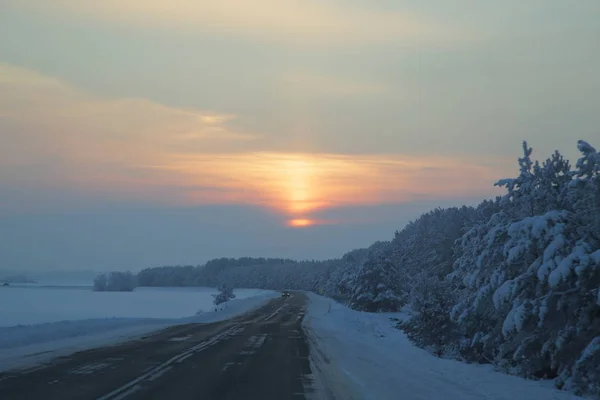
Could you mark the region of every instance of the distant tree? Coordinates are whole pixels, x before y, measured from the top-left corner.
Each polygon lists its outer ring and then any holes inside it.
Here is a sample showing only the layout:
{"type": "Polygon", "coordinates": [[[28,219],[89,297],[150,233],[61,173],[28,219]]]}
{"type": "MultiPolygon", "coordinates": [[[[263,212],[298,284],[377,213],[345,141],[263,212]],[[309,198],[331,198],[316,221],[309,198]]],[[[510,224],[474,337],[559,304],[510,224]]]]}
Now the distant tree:
{"type": "Polygon", "coordinates": [[[131,272],[127,271],[128,272],[110,272],[108,280],[108,290],[115,291],[132,291],[136,288],[135,278],[131,272]]]}
{"type": "Polygon", "coordinates": [[[107,275],[105,274],[99,274],[94,280],[94,291],[106,291],[107,289],[107,275]]]}
{"type": "Polygon", "coordinates": [[[29,278],[25,275],[14,275],[10,276],[7,276],[0,279],[0,281],[11,284],[12,283],[18,284],[33,283],[37,283],[36,281],[29,278]]]}
{"type": "Polygon", "coordinates": [[[225,284],[222,284],[218,286],[219,293],[215,296],[213,303],[217,306],[220,304],[224,303],[236,297],[236,296],[233,291],[233,288],[225,284]]]}
{"type": "Polygon", "coordinates": [[[94,291],[132,291],[136,288],[135,277],[132,273],[128,271],[129,272],[110,272],[107,276],[106,274],[102,274],[96,277],[94,281],[94,291]]]}

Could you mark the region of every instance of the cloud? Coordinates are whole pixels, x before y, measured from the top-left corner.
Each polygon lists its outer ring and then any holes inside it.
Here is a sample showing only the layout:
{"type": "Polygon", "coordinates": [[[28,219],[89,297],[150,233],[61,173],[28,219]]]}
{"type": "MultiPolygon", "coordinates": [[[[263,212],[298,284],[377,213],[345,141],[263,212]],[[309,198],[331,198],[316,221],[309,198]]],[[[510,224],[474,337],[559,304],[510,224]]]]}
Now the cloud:
{"type": "Polygon", "coordinates": [[[152,165],[145,168],[165,171],[178,176],[182,185],[186,181],[184,194],[190,204],[221,202],[261,205],[276,210],[289,217],[293,221],[311,217],[325,209],[353,206],[406,203],[431,199],[449,199],[473,196],[488,196],[498,191],[492,185],[503,169],[476,159],[454,158],[436,156],[386,155],[353,155],[256,152],[258,153],[235,154],[187,155],[173,154],[168,162],[162,165],[152,165]]]}
{"type": "MultiPolygon", "coordinates": [[[[267,142],[254,140],[259,136],[232,129],[230,125],[235,115],[169,107],[144,99],[104,99],[92,96],[53,78],[17,67],[0,64],[0,130],[3,134],[0,152],[0,184],[25,193],[38,192],[41,198],[54,198],[52,192],[75,193],[75,197],[100,197],[113,201],[125,200],[154,204],[183,205],[231,204],[262,206],[283,215],[297,225],[302,219],[313,220],[317,212],[340,207],[403,203],[428,199],[448,199],[496,193],[491,183],[503,175],[503,160],[452,157],[429,154],[419,156],[407,154],[353,155],[329,153],[300,153],[292,151],[258,151],[267,142]]],[[[322,223],[332,222],[321,218],[315,221],[322,223]]]]}
{"type": "Polygon", "coordinates": [[[160,0],[55,0],[51,2],[44,0],[8,0],[9,5],[22,9],[45,12],[67,13],[77,17],[162,28],[193,31],[228,36],[239,36],[271,41],[319,42],[387,42],[407,39],[413,41],[441,40],[458,34],[458,30],[444,27],[414,12],[391,9],[380,9],[368,2],[351,2],[340,0],[222,0],[218,1],[200,0],[173,0],[168,2],[160,0]]]}
{"type": "Polygon", "coordinates": [[[123,170],[134,164],[159,161],[166,152],[208,152],[223,149],[232,142],[254,140],[256,136],[233,129],[227,124],[236,116],[192,109],[174,108],[141,98],[119,99],[104,99],[93,96],[56,79],[26,69],[0,63],[0,130],[3,134],[0,150],[0,165],[21,168],[13,174],[0,174],[0,178],[15,179],[28,171],[34,165],[43,166],[43,174],[54,172],[62,177],[75,175],[80,181],[83,171],[99,180],[109,179],[122,180],[123,170]]]}

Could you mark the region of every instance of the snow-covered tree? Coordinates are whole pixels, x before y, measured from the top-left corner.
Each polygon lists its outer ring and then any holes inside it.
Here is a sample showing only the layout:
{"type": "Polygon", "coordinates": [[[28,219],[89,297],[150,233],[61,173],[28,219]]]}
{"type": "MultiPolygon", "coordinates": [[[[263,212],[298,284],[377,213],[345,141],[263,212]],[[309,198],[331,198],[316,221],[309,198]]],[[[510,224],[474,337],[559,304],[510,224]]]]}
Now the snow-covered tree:
{"type": "Polygon", "coordinates": [[[600,330],[600,310],[597,297],[600,284],[600,253],[597,241],[590,234],[593,220],[589,216],[590,199],[595,188],[590,182],[591,159],[595,159],[589,146],[583,146],[585,162],[578,162],[579,173],[574,174],[579,181],[571,182],[568,165],[557,153],[537,170],[533,186],[509,186],[510,197],[505,199],[502,210],[485,223],[476,226],[463,236],[456,249],[457,258],[451,278],[463,284],[460,300],[452,309],[451,316],[465,338],[460,344],[463,356],[480,361],[491,360],[513,372],[530,377],[557,377],[558,386],[569,388],[577,387],[573,370],[584,349],[588,347],[600,330]],[[585,201],[581,201],[586,195],[591,196],[585,201]],[[532,210],[540,214],[530,215],[532,210]]]}
{"type": "Polygon", "coordinates": [[[571,210],[569,200],[568,188],[572,179],[571,166],[569,161],[564,159],[562,155],[556,150],[550,158],[546,160],[538,171],[540,183],[540,189],[536,197],[543,205],[541,212],[566,209],[571,210]]]}
{"type": "Polygon", "coordinates": [[[217,287],[217,289],[219,292],[215,297],[213,301],[213,302],[216,306],[220,304],[224,303],[236,297],[236,296],[233,291],[233,288],[225,284],[222,284],[217,287]]]}
{"type": "Polygon", "coordinates": [[[410,320],[401,326],[405,331],[409,339],[419,346],[427,349],[437,356],[456,356],[456,349],[451,348],[459,332],[458,327],[450,318],[450,311],[456,300],[456,295],[451,283],[447,280],[421,275],[420,280],[416,282],[416,286],[411,295],[411,308],[415,314],[410,320]]]}
{"type": "Polygon", "coordinates": [[[589,343],[581,353],[580,357],[576,360],[572,369],[572,376],[567,382],[569,387],[573,388],[577,394],[584,394],[600,398],[600,334],[593,339],[589,343]]]}
{"type": "Polygon", "coordinates": [[[581,223],[588,228],[590,234],[595,242],[600,245],[600,154],[587,142],[580,140],[578,143],[578,148],[581,152],[582,156],[577,162],[576,169],[572,174],[575,178],[571,183],[571,194],[573,206],[582,219],[581,223]]]}
{"type": "Polygon", "coordinates": [[[506,187],[508,193],[504,196],[505,206],[507,208],[511,206],[512,211],[520,217],[532,216],[536,214],[536,204],[531,194],[536,190],[537,181],[539,176],[539,163],[531,160],[533,149],[529,147],[525,140],[523,143],[523,157],[518,159],[520,173],[518,177],[513,179],[502,179],[496,183],[497,186],[506,187]]]}
{"type": "Polygon", "coordinates": [[[384,311],[397,311],[402,307],[402,302],[395,289],[395,284],[396,270],[390,259],[380,252],[376,252],[371,254],[359,269],[353,280],[354,284],[350,301],[350,304],[354,309],[373,312],[384,311]]]}
{"type": "MultiPolygon", "coordinates": [[[[501,180],[497,185],[506,187],[508,193],[498,202],[483,202],[469,227],[456,243],[451,254],[436,251],[435,233],[430,231],[426,219],[417,220],[397,236],[395,264],[405,275],[411,291],[409,299],[416,316],[402,326],[414,342],[441,355],[460,354],[460,358],[481,362],[492,362],[509,372],[533,378],[555,378],[556,386],[595,395],[600,389],[598,365],[600,321],[600,255],[598,235],[600,157],[591,145],[580,141],[577,146],[583,155],[572,173],[570,164],[557,151],[542,164],[531,160],[532,149],[524,142],[524,154],[519,160],[520,172],[518,178],[501,180]],[[452,263],[451,273],[437,282],[429,271],[447,272],[447,263],[452,263]],[[421,260],[421,270],[416,267],[421,260]]],[[[442,218],[432,225],[444,226],[442,218]]]]}

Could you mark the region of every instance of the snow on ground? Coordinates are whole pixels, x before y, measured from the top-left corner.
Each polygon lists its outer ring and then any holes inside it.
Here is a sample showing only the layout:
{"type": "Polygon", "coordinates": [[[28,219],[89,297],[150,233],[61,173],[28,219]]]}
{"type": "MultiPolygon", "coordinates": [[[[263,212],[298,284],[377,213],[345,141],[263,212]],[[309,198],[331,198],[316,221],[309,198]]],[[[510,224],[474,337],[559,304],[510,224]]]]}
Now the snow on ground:
{"type": "Polygon", "coordinates": [[[372,314],[353,311],[330,299],[308,293],[310,300],[304,324],[311,351],[311,361],[318,398],[333,398],[326,393],[335,393],[337,398],[369,400],[435,400],[439,399],[450,400],[573,400],[582,398],[552,388],[550,382],[531,381],[494,371],[492,366],[467,364],[452,360],[439,359],[410,343],[405,334],[393,327],[389,317],[403,318],[403,314],[372,314]]]}
{"type": "Polygon", "coordinates": [[[237,298],[227,303],[227,307],[215,312],[212,304],[214,289],[206,288],[139,288],[132,292],[94,292],[88,287],[55,287],[51,288],[35,287],[9,287],[0,289],[0,320],[4,326],[0,326],[0,371],[17,368],[26,368],[81,350],[118,343],[173,325],[195,322],[213,322],[227,319],[259,307],[271,298],[279,296],[277,292],[251,289],[239,289],[235,291],[237,298]]]}
{"type": "MultiPolygon", "coordinates": [[[[178,318],[191,316],[200,311],[208,311],[212,309],[213,294],[218,292],[212,288],[138,288],[133,292],[94,292],[90,286],[50,286],[23,285],[0,288],[0,327],[35,324],[59,321],[104,318],[178,318]]],[[[240,289],[235,291],[236,298],[245,298],[260,293],[253,289],[240,289]]]]}

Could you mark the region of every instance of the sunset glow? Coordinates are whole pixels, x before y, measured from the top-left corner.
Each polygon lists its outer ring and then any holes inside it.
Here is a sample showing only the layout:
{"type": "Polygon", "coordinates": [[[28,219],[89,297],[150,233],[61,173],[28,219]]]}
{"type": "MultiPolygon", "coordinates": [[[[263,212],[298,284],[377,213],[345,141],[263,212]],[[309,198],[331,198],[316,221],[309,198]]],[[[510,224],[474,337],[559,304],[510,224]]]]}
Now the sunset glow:
{"type": "Polygon", "coordinates": [[[288,221],[288,226],[298,228],[311,226],[315,224],[315,221],[314,221],[310,219],[292,219],[288,221]]]}
{"type": "Polygon", "coordinates": [[[12,104],[19,98],[28,108],[7,107],[3,119],[23,130],[15,137],[13,147],[23,149],[22,153],[5,151],[1,161],[11,177],[28,171],[19,167],[25,159],[39,160],[47,153],[62,160],[59,164],[51,162],[43,171],[45,178],[35,180],[64,191],[73,190],[80,194],[180,206],[227,204],[259,206],[278,214],[290,227],[305,227],[323,224],[317,213],[341,207],[402,203],[429,198],[453,198],[458,192],[462,195],[491,193],[493,180],[504,174],[498,171],[511,161],[488,158],[473,159],[433,155],[383,154],[346,154],[319,152],[250,151],[234,152],[221,150],[234,146],[251,146],[261,138],[260,134],[244,132],[231,127],[235,115],[210,111],[173,108],[142,99],[126,99],[110,101],[88,95],[56,80],[21,68],[0,64],[0,104],[12,104]]]}
{"type": "Polygon", "coordinates": [[[434,196],[451,198],[456,191],[463,193],[490,190],[482,184],[479,189],[473,185],[473,177],[477,175],[479,181],[491,181],[493,168],[467,164],[460,160],[437,157],[421,158],[406,156],[347,156],[330,154],[254,153],[250,154],[174,155],[168,159],[164,165],[148,167],[178,180],[180,184],[190,188],[186,197],[193,204],[221,203],[253,204],[269,208],[288,217],[288,226],[308,226],[322,224],[319,220],[310,218],[314,213],[335,207],[399,203],[434,196]],[[469,170],[468,174],[458,174],[459,170],[469,170]],[[200,192],[193,187],[202,188],[200,192]]]}
{"type": "MultiPolygon", "coordinates": [[[[15,146],[21,146],[26,152],[6,152],[0,162],[18,172],[23,159],[40,159],[45,153],[60,155],[61,163],[44,171],[48,176],[41,181],[63,190],[130,201],[142,200],[146,202],[180,206],[227,204],[259,206],[280,215],[284,224],[291,227],[306,227],[324,224],[317,214],[341,207],[402,203],[431,198],[452,198],[459,195],[489,194],[495,177],[505,175],[499,170],[512,162],[487,156],[483,158],[447,157],[438,155],[309,153],[288,151],[223,151],[233,146],[254,146],[261,138],[261,134],[241,131],[232,127],[235,115],[227,113],[170,107],[142,99],[104,100],[78,90],[56,79],[17,67],[0,64],[0,104],[12,104],[19,98],[28,108],[12,107],[3,119],[23,128],[22,133],[15,137],[15,146]]],[[[336,220],[335,224],[344,223],[344,219],[336,220]]]]}

